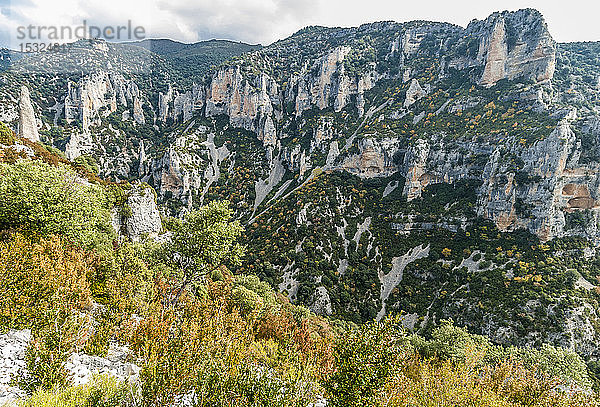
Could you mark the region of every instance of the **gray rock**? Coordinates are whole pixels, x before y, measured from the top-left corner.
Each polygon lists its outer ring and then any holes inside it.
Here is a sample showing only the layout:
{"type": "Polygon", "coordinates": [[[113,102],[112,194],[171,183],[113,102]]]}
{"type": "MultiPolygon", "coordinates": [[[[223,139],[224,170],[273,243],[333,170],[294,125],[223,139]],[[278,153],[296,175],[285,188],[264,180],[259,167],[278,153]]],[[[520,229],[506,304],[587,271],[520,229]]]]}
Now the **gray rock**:
{"type": "Polygon", "coordinates": [[[37,128],[37,123],[33,107],[30,99],[29,90],[26,86],[22,86],[19,101],[19,136],[34,142],[39,142],[40,140],[37,128]]]}

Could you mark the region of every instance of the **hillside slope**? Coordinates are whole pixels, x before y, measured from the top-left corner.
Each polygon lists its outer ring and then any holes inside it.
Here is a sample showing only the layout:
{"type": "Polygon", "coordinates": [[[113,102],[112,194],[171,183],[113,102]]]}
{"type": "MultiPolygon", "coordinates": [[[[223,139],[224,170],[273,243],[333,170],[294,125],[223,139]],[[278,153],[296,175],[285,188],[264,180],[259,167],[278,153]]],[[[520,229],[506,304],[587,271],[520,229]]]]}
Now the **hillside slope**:
{"type": "Polygon", "coordinates": [[[192,84],[181,77],[186,61],[198,52],[164,45],[158,54],[139,47],[93,44],[93,73],[58,75],[46,73],[27,74],[30,65],[52,59],[46,55],[32,55],[4,75],[0,117],[17,129],[21,84],[29,84],[36,123],[42,141],[64,150],[69,158],[88,157],[95,159],[104,177],[146,181],[156,189],[163,214],[179,215],[214,200],[229,199],[246,228],[249,247],[248,260],[236,271],[255,273],[295,301],[319,312],[362,323],[392,312],[404,312],[404,324],[426,335],[446,317],[502,343],[537,345],[547,342],[571,348],[593,361],[598,354],[598,258],[595,250],[599,242],[599,91],[596,44],[555,44],[539,11],[528,9],[493,14],[464,28],[449,24],[420,21],[406,23],[380,22],[353,28],[309,27],[269,46],[232,56],[192,84]],[[124,49],[150,62],[147,70],[126,69],[124,49]]]}

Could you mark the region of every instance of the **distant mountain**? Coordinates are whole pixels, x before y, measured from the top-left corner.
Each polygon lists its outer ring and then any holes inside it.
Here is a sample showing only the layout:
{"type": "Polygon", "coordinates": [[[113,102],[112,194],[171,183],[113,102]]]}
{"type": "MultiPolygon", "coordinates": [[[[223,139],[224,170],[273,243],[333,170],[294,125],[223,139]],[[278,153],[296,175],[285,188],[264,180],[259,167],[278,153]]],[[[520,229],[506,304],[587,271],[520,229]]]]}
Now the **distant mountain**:
{"type": "Polygon", "coordinates": [[[147,39],[142,41],[126,43],[124,44],[138,46],[146,49],[163,57],[172,63],[181,73],[183,77],[188,79],[197,80],[212,68],[231,58],[250,52],[261,49],[262,45],[253,45],[225,40],[212,40],[193,43],[183,43],[167,39],[147,39]]]}
{"type": "Polygon", "coordinates": [[[147,39],[135,42],[127,42],[123,44],[140,46],[160,55],[172,57],[188,57],[194,55],[202,55],[212,53],[230,57],[257,50],[262,48],[261,44],[252,45],[241,42],[237,42],[226,40],[210,40],[193,43],[184,43],[168,39],[147,39]]]}

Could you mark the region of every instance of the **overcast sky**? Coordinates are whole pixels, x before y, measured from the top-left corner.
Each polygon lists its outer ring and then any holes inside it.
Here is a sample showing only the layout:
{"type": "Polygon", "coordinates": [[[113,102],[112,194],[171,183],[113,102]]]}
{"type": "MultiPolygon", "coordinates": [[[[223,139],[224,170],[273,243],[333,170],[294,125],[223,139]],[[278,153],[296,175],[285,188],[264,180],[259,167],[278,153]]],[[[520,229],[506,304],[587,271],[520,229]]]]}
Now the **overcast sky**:
{"type": "Polygon", "coordinates": [[[289,35],[301,28],[310,25],[341,26],[356,26],[364,23],[383,20],[408,21],[416,19],[451,22],[465,27],[471,19],[484,19],[494,11],[509,10],[530,7],[537,8],[545,17],[552,35],[558,42],[583,41],[600,41],[600,27],[598,23],[600,4],[597,0],[564,0],[528,1],[507,0],[503,1],[465,0],[432,1],[372,0],[132,0],[0,0],[0,45],[16,48],[16,42],[24,42],[17,38],[19,26],[65,26],[76,27],[86,20],[87,24],[101,27],[126,25],[130,19],[134,27],[143,26],[146,37],[159,38],[169,38],[186,42],[192,42],[215,38],[236,40],[265,45],[289,35]]]}

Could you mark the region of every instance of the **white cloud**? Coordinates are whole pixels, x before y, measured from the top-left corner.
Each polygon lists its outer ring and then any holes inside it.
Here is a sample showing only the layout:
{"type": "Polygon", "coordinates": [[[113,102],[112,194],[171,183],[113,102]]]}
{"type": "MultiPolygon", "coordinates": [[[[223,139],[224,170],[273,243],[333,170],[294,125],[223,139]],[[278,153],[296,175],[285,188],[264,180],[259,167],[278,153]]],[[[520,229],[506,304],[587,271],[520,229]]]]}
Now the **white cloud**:
{"type": "Polygon", "coordinates": [[[267,44],[287,36],[307,25],[354,26],[369,22],[383,20],[406,21],[420,19],[451,22],[464,26],[473,18],[484,18],[494,11],[527,7],[537,8],[545,15],[551,32],[558,41],[591,40],[600,40],[600,26],[595,21],[600,10],[600,4],[586,0],[573,0],[569,2],[554,0],[505,0],[501,2],[484,2],[472,0],[409,2],[394,0],[133,0],[93,0],[16,0],[10,1],[0,0],[0,40],[4,46],[14,44],[18,25],[55,26],[78,26],[84,21],[99,26],[127,24],[128,20],[145,28],[148,37],[165,37],[188,42],[216,38],[239,40],[246,42],[267,44]]]}

